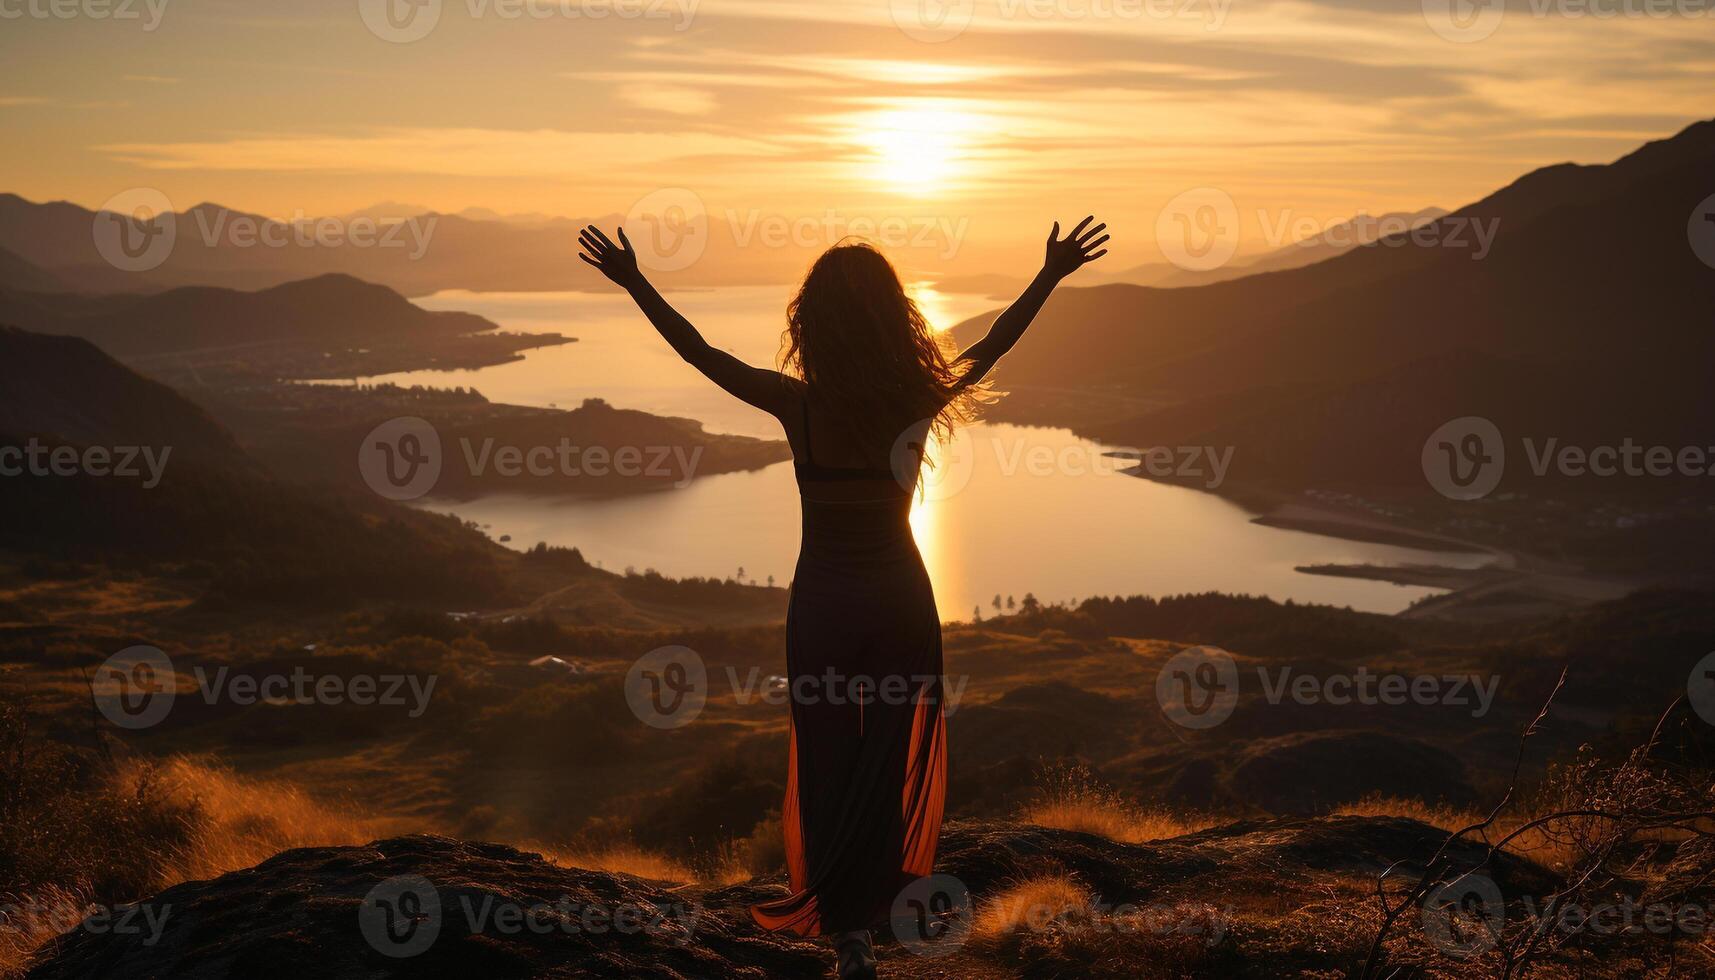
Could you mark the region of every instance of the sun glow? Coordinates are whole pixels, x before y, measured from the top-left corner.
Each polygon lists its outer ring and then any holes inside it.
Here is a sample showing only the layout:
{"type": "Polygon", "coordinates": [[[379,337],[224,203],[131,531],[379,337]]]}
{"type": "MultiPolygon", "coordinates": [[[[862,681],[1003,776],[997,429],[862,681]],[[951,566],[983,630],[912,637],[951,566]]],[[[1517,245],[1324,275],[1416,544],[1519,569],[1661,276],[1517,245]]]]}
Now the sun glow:
{"type": "Polygon", "coordinates": [[[977,128],[977,118],[968,112],[930,103],[906,105],[864,114],[853,121],[853,132],[870,157],[869,177],[891,190],[912,195],[931,193],[943,189],[965,169],[972,135],[977,128]]]}

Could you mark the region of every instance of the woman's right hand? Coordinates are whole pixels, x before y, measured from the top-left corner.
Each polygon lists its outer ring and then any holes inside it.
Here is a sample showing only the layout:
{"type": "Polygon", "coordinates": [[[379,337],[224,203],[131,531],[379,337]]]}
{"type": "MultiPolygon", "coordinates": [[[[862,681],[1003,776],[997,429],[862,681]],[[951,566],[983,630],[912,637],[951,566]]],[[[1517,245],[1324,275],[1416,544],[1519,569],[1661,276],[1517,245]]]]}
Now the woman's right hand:
{"type": "Polygon", "coordinates": [[[1082,266],[1106,254],[1107,248],[1098,248],[1108,241],[1110,236],[1101,233],[1106,227],[1105,222],[1086,229],[1095,218],[1092,214],[1081,221],[1065,239],[1059,239],[1060,225],[1056,221],[1047,239],[1044,269],[1058,279],[1063,279],[1082,266]]]}
{"type": "Polygon", "coordinates": [[[580,232],[579,241],[582,248],[578,257],[593,266],[611,281],[628,289],[644,278],[639,270],[635,251],[621,226],[615,229],[621,244],[617,245],[592,224],[580,232]]]}

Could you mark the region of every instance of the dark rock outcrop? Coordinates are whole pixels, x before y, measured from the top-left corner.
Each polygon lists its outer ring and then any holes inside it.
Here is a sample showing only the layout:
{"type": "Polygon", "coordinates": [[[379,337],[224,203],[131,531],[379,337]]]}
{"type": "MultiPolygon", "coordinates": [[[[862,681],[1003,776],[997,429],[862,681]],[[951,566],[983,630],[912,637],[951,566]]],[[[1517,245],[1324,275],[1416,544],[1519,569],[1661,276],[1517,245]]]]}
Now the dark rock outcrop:
{"type": "MultiPolygon", "coordinates": [[[[748,905],[783,893],[781,876],[712,889],[560,867],[510,847],[415,835],[360,846],[289,850],[252,869],[173,887],[142,903],[128,930],[101,925],[75,929],[43,949],[32,980],[103,978],[207,978],[562,977],[764,978],[826,976],[833,962],[827,945],[762,934],[749,920],[748,905]]],[[[1220,911],[1218,962],[1221,976],[1275,977],[1283,940],[1276,924],[1250,921],[1259,902],[1275,909],[1306,908],[1331,887],[1362,888],[1397,861],[1407,873],[1441,846],[1445,833],[1409,819],[1341,817],[1243,822],[1167,840],[1131,846],[1088,834],[1009,824],[957,824],[946,828],[937,871],[960,879],[977,903],[1022,880],[1045,874],[1069,874],[1105,903],[1165,907],[1187,902],[1220,911]]],[[[974,941],[943,958],[918,958],[882,930],[877,938],[895,976],[999,976],[1030,972],[993,942],[974,941]]],[[[1525,862],[1505,858],[1491,864],[1492,878],[1509,894],[1541,894],[1547,873],[1525,862]]],[[[1342,948],[1290,951],[1309,972],[1351,969],[1351,941],[1342,948]]],[[[1453,857],[1475,864],[1481,855],[1466,844],[1453,857]]]]}

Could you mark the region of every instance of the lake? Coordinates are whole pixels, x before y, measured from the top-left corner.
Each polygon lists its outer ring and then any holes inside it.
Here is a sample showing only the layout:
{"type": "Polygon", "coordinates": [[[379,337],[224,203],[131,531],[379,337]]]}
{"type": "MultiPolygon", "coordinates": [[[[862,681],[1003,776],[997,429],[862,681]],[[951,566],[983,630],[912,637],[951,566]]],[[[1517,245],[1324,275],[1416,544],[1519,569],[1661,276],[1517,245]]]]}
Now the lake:
{"type": "MultiPolygon", "coordinates": [[[[1090,596],[1223,591],[1393,613],[1437,589],[1297,573],[1296,566],[1330,563],[1481,565],[1488,555],[1439,553],[1343,540],[1256,525],[1245,510],[1211,494],[1122,475],[1102,447],[1060,429],[978,424],[947,445],[913,513],[913,527],[945,619],[969,619],[975,605],[992,615],[995,595],[1062,601],[1090,596]]],[[[520,549],[541,541],[580,548],[588,559],[612,571],[654,569],[669,576],[730,576],[787,584],[795,564],[799,533],[796,491],[790,462],[757,471],[699,478],[684,489],[609,500],[496,494],[468,501],[423,501],[422,507],[460,515],[520,549]]],[[[407,372],[362,381],[475,387],[493,402],[572,408],[592,396],[621,407],[700,419],[709,431],[782,438],[775,420],[723,393],[678,359],[624,295],[569,293],[499,294],[452,291],[417,300],[424,308],[476,312],[513,331],[562,331],[578,342],[531,351],[520,361],[476,370],[407,372]]],[[[713,343],[755,364],[773,364],[789,291],[784,286],[675,292],[668,297],[713,343]]],[[[930,321],[943,328],[998,304],[980,297],[938,294],[921,286],[915,291],[930,321]]]]}

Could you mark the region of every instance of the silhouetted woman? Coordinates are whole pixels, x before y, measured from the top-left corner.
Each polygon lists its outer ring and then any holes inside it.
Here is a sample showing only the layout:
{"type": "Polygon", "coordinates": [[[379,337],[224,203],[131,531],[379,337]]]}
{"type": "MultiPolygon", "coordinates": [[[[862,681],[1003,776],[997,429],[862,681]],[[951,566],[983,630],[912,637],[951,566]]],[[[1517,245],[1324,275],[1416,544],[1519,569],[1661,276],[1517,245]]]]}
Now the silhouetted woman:
{"type": "Polygon", "coordinates": [[[642,275],[623,229],[617,245],[593,225],[581,232],[582,258],[626,290],[674,350],[721,388],[778,419],[793,451],[802,507],[802,548],[790,590],[786,630],[791,699],[789,765],[783,819],[792,894],[751,910],[760,926],[804,936],[835,936],[841,978],[876,976],[869,928],[885,919],[902,887],[933,870],[946,786],[940,622],[929,579],[909,528],[909,512],[928,438],[974,417],[979,383],[1020,338],[1057,283],[1082,265],[1105,254],[1103,226],[1088,216],[1063,240],[1057,222],[1047,239],[1045,265],[1019,299],[998,317],[984,339],[951,358],[883,255],[866,244],[836,244],[816,260],[788,309],[781,372],[751,366],[709,345],[642,275]]]}

